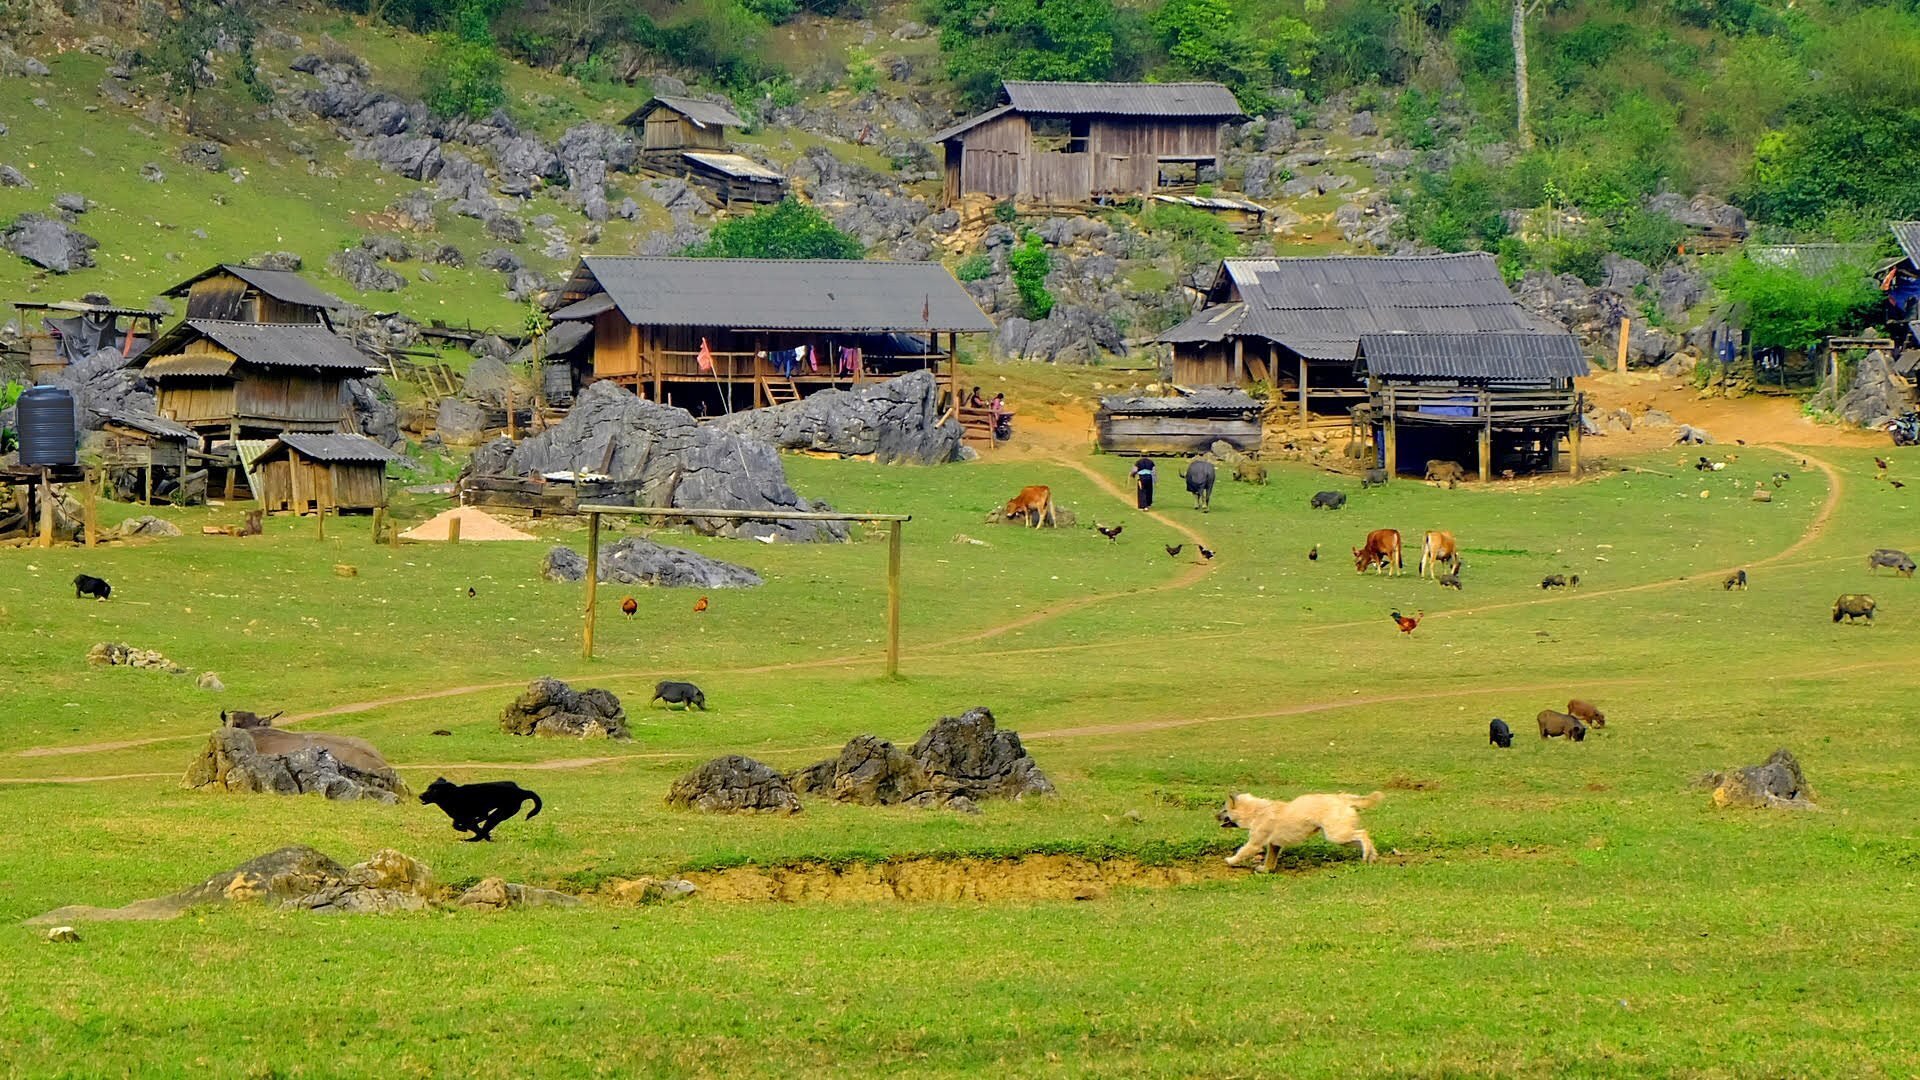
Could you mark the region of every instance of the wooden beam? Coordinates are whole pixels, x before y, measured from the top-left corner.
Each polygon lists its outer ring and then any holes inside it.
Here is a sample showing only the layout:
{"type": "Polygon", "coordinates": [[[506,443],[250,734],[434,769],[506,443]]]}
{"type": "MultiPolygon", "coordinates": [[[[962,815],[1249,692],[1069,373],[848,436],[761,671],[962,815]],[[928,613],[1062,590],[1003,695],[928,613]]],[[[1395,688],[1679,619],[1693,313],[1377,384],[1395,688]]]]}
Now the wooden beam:
{"type": "Polygon", "coordinates": [[[1310,423],[1308,396],[1308,365],[1305,358],[1301,356],[1298,366],[1298,384],[1300,420],[1303,425],[1310,423]]]}
{"type": "Polygon", "coordinates": [[[1629,317],[1623,315],[1620,322],[1617,361],[1617,372],[1624,375],[1628,369],[1628,352],[1631,321],[1629,317]]]}
{"type": "Polygon", "coordinates": [[[43,466],[40,471],[40,491],[41,495],[40,518],[40,534],[38,538],[38,547],[49,548],[53,547],[55,519],[52,483],[49,470],[43,466]]]}
{"type": "Polygon", "coordinates": [[[589,521],[587,551],[586,591],[583,630],[583,657],[590,661],[593,657],[595,623],[597,612],[597,579],[601,515],[596,512],[588,512],[589,521]]]}
{"type": "Polygon", "coordinates": [[[98,486],[105,474],[90,471],[83,486],[84,500],[84,545],[89,548],[96,547],[98,539],[97,514],[97,498],[98,486]]]}
{"type": "Polygon", "coordinates": [[[1243,347],[1243,339],[1236,337],[1233,344],[1233,355],[1231,377],[1232,383],[1237,386],[1244,384],[1245,378],[1243,347]]]}
{"type": "Polygon", "coordinates": [[[886,674],[890,677],[897,676],[899,667],[901,599],[902,523],[897,520],[888,522],[887,605],[888,639],[886,658],[886,674]]]}
{"type": "Polygon", "coordinates": [[[907,522],[912,520],[912,515],[890,514],[784,511],[770,510],[761,511],[749,510],[620,506],[616,505],[584,504],[579,507],[580,512],[590,514],[621,514],[633,516],[648,516],[730,520],[772,521],[778,520],[868,522],[907,522]]]}

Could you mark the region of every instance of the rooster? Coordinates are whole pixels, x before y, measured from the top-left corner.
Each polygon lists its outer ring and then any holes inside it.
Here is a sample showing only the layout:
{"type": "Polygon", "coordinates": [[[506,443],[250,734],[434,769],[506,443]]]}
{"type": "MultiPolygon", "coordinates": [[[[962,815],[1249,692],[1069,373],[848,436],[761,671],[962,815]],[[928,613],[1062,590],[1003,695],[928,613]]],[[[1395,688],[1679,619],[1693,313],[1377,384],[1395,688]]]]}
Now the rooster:
{"type": "Polygon", "coordinates": [[[1177,558],[1184,548],[1184,543],[1177,545],[1163,545],[1166,552],[1170,557],[1177,558]]]}
{"type": "Polygon", "coordinates": [[[1197,549],[1205,560],[1210,561],[1215,557],[1216,552],[1208,548],[1202,544],[1196,544],[1197,549]]]}
{"type": "Polygon", "coordinates": [[[630,619],[636,615],[638,607],[636,599],[628,595],[621,601],[620,608],[624,615],[630,619]]]}
{"type": "Polygon", "coordinates": [[[1109,528],[1095,524],[1096,531],[1110,541],[1115,541],[1119,535],[1123,532],[1125,526],[1116,526],[1109,528]]]}
{"type": "Polygon", "coordinates": [[[1416,629],[1423,615],[1423,611],[1418,611],[1411,617],[1405,616],[1394,610],[1390,615],[1397,625],[1401,633],[1409,635],[1416,629]]]}
{"type": "Polygon", "coordinates": [[[694,613],[702,613],[709,609],[709,601],[707,596],[701,596],[696,602],[693,608],[694,613]]]}
{"type": "Polygon", "coordinates": [[[1307,555],[1309,561],[1317,561],[1319,557],[1319,552],[1318,545],[1314,544],[1307,555]]]}
{"type": "Polygon", "coordinates": [[[1883,472],[1890,469],[1890,465],[1887,460],[1875,455],[1874,460],[1877,467],[1883,472]]]}

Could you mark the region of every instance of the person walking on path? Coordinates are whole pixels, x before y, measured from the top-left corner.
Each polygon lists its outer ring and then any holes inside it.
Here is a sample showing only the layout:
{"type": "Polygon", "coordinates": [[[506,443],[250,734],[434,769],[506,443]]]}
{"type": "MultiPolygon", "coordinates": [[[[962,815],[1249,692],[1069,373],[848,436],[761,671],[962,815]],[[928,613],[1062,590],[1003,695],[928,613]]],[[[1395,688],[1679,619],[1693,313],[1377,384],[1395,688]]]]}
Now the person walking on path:
{"type": "Polygon", "coordinates": [[[1152,506],[1155,475],[1154,463],[1150,458],[1142,457],[1136,462],[1130,474],[1135,483],[1137,507],[1141,510],[1149,510],[1152,506]]]}

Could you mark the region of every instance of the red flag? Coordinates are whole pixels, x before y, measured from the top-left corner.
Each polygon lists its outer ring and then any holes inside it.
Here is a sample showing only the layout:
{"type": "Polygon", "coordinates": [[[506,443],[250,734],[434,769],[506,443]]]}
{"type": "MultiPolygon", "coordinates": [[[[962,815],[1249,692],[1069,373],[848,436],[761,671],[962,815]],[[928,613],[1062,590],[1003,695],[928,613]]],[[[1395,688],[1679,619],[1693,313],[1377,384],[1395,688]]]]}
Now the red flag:
{"type": "Polygon", "coordinates": [[[697,360],[697,364],[699,369],[710,373],[714,371],[714,359],[707,339],[703,337],[701,342],[697,360]]]}
{"type": "Polygon", "coordinates": [[[923,310],[922,312],[923,326],[930,323],[930,294],[925,294],[923,301],[923,310]]]}

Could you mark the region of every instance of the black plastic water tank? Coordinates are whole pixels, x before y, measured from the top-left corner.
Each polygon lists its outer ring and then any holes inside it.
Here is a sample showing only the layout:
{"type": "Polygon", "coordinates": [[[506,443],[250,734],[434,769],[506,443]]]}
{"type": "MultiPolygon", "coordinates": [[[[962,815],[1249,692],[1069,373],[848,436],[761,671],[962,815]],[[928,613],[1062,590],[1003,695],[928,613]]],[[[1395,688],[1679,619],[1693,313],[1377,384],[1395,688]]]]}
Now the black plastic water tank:
{"type": "Polygon", "coordinates": [[[16,424],[19,442],[19,461],[21,465],[42,466],[76,465],[78,460],[78,438],[73,397],[69,391],[58,387],[39,385],[25,389],[18,399],[16,424]]]}

